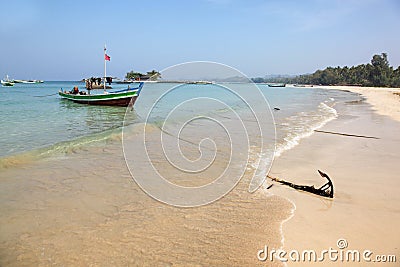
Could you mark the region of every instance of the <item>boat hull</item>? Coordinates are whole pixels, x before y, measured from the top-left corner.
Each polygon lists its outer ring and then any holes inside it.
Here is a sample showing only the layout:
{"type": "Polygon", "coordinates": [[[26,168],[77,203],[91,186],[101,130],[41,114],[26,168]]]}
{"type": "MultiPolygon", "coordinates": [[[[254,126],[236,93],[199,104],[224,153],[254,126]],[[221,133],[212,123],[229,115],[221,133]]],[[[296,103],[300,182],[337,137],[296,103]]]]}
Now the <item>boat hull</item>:
{"type": "Polygon", "coordinates": [[[113,94],[91,95],[78,95],[70,94],[62,92],[59,92],[59,95],[63,98],[80,104],[95,105],[114,106],[118,106],[125,107],[134,105],[135,102],[138,96],[136,92],[127,92],[119,94],[113,94]]]}
{"type": "Polygon", "coordinates": [[[13,79],[14,83],[30,84],[33,84],[42,83],[45,81],[39,80],[14,80],[13,79]]]}
{"type": "Polygon", "coordinates": [[[286,87],[286,84],[268,84],[269,87],[286,87]]]}
{"type": "MultiPolygon", "coordinates": [[[[63,91],[59,91],[58,95],[65,99],[72,101],[76,103],[90,105],[118,106],[126,107],[129,106],[133,106],[143,87],[143,83],[140,83],[138,87],[125,89],[108,93],[89,95],[91,94],[73,94],[69,92],[63,91]]],[[[77,90],[77,87],[73,88],[77,90]]]]}
{"type": "Polygon", "coordinates": [[[9,86],[7,87],[11,86],[14,86],[14,83],[13,82],[5,81],[1,80],[1,85],[4,86],[9,86]]]}

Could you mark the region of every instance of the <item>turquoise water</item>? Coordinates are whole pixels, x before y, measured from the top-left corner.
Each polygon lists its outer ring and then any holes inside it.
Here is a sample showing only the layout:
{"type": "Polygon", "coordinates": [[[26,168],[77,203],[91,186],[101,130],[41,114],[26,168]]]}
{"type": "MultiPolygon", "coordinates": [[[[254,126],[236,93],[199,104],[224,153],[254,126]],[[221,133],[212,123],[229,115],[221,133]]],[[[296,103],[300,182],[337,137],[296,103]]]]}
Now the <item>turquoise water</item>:
{"type": "MultiPolygon", "coordinates": [[[[44,150],[62,144],[66,146],[82,139],[87,140],[120,132],[127,109],[119,107],[91,106],[76,104],[59,98],[57,91],[61,88],[68,91],[74,86],[85,87],[82,82],[61,81],[39,84],[17,84],[13,87],[0,87],[0,120],[1,124],[0,147],[0,157],[5,157],[39,149],[44,150]]],[[[260,84],[259,88],[270,104],[271,108],[277,107],[281,110],[272,110],[277,133],[278,154],[290,148],[303,137],[309,135],[313,129],[319,127],[336,116],[334,106],[339,101],[353,101],[357,96],[351,93],[347,92],[314,88],[273,88],[260,84]]],[[[248,109],[243,101],[230,91],[223,88],[235,87],[238,92],[246,94],[247,84],[195,85],[183,85],[164,83],[146,83],[141,94],[136,103],[133,111],[129,110],[131,116],[129,123],[143,122],[148,116],[148,121],[152,123],[160,123],[164,121],[168,113],[178,105],[193,98],[211,98],[220,100],[230,107],[240,113],[246,114],[248,109]],[[157,102],[157,100],[163,93],[174,87],[176,88],[170,92],[157,102]]],[[[198,114],[217,113],[223,117],[224,107],[214,101],[206,101],[200,105],[185,105],[172,119],[178,123],[198,114]]],[[[113,89],[126,88],[126,85],[113,84],[113,89]]],[[[256,98],[252,104],[258,106],[256,98]]],[[[265,102],[260,101],[260,106],[265,102]]]]}
{"type": "Polygon", "coordinates": [[[84,106],[67,101],[61,100],[57,94],[58,90],[61,88],[70,90],[73,86],[77,85],[81,88],[84,88],[84,84],[79,82],[46,82],[42,84],[16,84],[12,87],[0,87],[0,119],[2,127],[0,139],[1,148],[0,152],[0,156],[12,155],[31,150],[46,147],[61,142],[75,139],[81,137],[121,127],[123,118],[125,113],[125,109],[110,107],[84,106]]]}

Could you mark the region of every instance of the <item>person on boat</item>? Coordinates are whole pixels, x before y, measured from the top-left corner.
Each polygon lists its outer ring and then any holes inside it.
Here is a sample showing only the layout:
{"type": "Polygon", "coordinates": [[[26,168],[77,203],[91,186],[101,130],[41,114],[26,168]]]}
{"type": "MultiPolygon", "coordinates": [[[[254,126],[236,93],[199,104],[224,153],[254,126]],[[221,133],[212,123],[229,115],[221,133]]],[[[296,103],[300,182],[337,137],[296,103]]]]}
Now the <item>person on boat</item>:
{"type": "Polygon", "coordinates": [[[71,93],[74,94],[78,94],[79,92],[79,90],[77,86],[75,86],[72,91],[71,93]]]}
{"type": "Polygon", "coordinates": [[[111,85],[112,81],[112,77],[106,77],[106,80],[109,85],[111,85]]]}

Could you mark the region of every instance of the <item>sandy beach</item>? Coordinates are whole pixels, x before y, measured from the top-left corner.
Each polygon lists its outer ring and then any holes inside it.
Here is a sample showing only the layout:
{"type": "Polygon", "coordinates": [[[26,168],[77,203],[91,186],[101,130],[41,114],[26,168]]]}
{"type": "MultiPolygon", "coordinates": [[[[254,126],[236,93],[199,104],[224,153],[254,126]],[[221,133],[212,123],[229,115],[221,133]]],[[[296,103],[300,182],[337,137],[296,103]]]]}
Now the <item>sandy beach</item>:
{"type": "MultiPolygon", "coordinates": [[[[347,103],[336,107],[339,117],[325,126],[320,130],[376,137],[380,139],[370,139],[320,133],[316,133],[310,137],[302,140],[298,146],[276,159],[272,168],[271,175],[298,183],[319,186],[326,182],[317,174],[317,168],[329,174],[333,181],[335,189],[335,196],[332,200],[297,191],[280,185],[275,185],[270,189],[273,193],[290,199],[296,207],[293,217],[283,224],[284,240],[284,250],[288,252],[292,250],[314,250],[318,253],[325,249],[333,248],[339,250],[337,243],[339,239],[346,239],[347,249],[360,251],[369,250],[373,252],[372,261],[375,255],[396,255],[397,263],[386,263],[386,266],[397,266],[399,259],[400,231],[398,227],[400,222],[399,195],[397,191],[400,186],[399,170],[400,126],[400,97],[392,93],[400,89],[344,87],[324,87],[328,89],[347,90],[362,94],[366,101],[347,103]]],[[[374,262],[364,262],[359,263],[351,262],[340,262],[340,266],[365,266],[374,262]]],[[[310,262],[293,262],[289,260],[288,265],[310,266],[310,262]]],[[[318,265],[335,265],[339,264],[326,259],[318,265]]]]}
{"type": "Polygon", "coordinates": [[[304,1],[275,1],[201,0],[190,1],[68,1],[2,1],[0,87],[0,267],[127,267],[206,267],[377,266],[400,267],[400,34],[400,0],[304,1]]]}
{"type": "MultiPolygon", "coordinates": [[[[376,137],[372,139],[317,133],[300,140],[299,144],[275,159],[270,175],[301,184],[320,186],[326,182],[317,173],[318,169],[324,171],[332,178],[335,188],[335,199],[326,199],[276,184],[269,189],[261,188],[253,194],[248,193],[249,172],[234,190],[215,203],[197,208],[176,208],[156,201],[144,193],[133,180],[126,166],[122,152],[120,135],[116,134],[94,146],[71,147],[64,154],[32,162],[26,162],[16,167],[2,168],[0,174],[0,266],[189,266],[284,266],[279,260],[259,261],[256,254],[267,246],[269,250],[313,250],[319,252],[325,249],[337,248],[337,240],[346,239],[349,249],[370,250],[376,255],[395,255],[399,258],[400,231],[397,227],[400,221],[399,196],[397,191],[400,186],[398,177],[399,167],[400,128],[398,104],[400,97],[392,93],[399,89],[387,89],[344,87],[331,87],[326,89],[350,90],[362,94],[365,100],[353,101],[337,104],[338,118],[327,123],[321,130],[376,137]]],[[[354,263],[339,262],[345,266],[365,266],[366,262],[354,263]]],[[[166,160],[160,160],[157,168],[167,170],[166,160]]],[[[310,266],[310,262],[293,263],[288,261],[288,265],[310,266]]],[[[319,266],[339,264],[325,259],[319,266]]],[[[386,266],[397,266],[394,262],[386,266]]]]}
{"type": "Polygon", "coordinates": [[[400,88],[384,88],[368,87],[346,86],[317,86],[320,88],[330,89],[347,90],[356,93],[360,94],[365,97],[368,103],[371,104],[375,112],[382,115],[385,115],[395,120],[400,121],[400,105],[399,107],[400,96],[398,95],[400,92],[400,88]]]}

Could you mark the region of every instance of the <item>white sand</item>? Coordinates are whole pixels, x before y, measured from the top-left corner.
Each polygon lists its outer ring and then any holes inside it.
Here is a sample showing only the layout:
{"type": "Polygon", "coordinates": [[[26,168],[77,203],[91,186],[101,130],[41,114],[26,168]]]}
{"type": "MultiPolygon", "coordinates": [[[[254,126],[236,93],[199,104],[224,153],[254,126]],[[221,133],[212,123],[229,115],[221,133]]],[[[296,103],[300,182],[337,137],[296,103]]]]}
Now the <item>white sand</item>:
{"type": "Polygon", "coordinates": [[[318,86],[318,88],[345,90],[361,94],[366,98],[367,102],[371,104],[376,112],[379,114],[388,116],[400,122],[400,96],[393,93],[400,93],[400,88],[384,88],[368,87],[346,86],[318,86]]]}
{"type": "MultiPolygon", "coordinates": [[[[338,107],[339,117],[325,126],[322,130],[380,137],[380,139],[369,139],[350,137],[320,133],[316,133],[310,137],[302,140],[298,146],[276,159],[271,171],[271,175],[300,184],[320,186],[325,182],[317,173],[317,168],[329,174],[335,186],[335,198],[331,200],[305,193],[277,184],[270,189],[275,194],[286,197],[295,203],[296,209],[294,216],[284,224],[283,229],[285,241],[284,247],[285,251],[311,249],[318,251],[331,248],[338,249],[336,243],[339,238],[345,238],[349,244],[347,249],[370,250],[376,254],[397,255],[397,263],[385,263],[389,266],[396,266],[400,260],[399,246],[400,242],[400,207],[400,195],[397,191],[400,187],[400,152],[400,123],[392,119],[400,120],[399,96],[392,94],[399,89],[346,87],[324,87],[328,89],[340,89],[360,93],[366,98],[367,103],[353,103],[338,107]]],[[[319,265],[362,266],[366,266],[365,262],[356,263],[332,262],[326,260],[319,265]]],[[[289,262],[289,266],[295,265],[310,266],[309,262],[300,264],[289,262]]]]}

